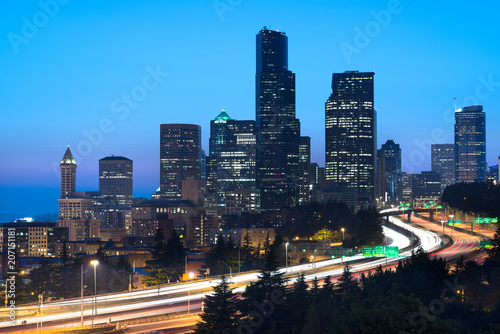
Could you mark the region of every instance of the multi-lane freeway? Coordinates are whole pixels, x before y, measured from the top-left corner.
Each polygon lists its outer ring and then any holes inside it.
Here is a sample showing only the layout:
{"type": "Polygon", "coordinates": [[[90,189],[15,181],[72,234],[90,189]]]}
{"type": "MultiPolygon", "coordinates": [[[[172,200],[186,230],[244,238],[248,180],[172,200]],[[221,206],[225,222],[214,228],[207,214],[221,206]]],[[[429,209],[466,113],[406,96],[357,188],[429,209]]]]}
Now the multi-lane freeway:
{"type": "MultiPolygon", "coordinates": [[[[146,289],[135,291],[131,293],[117,293],[97,296],[97,316],[92,317],[94,325],[109,323],[129,323],[127,332],[132,332],[134,319],[150,319],[149,327],[153,328],[161,322],[166,326],[175,327],[174,323],[182,326],[197,320],[193,317],[178,319],[177,315],[189,312],[198,312],[201,307],[201,298],[212,291],[213,286],[219,283],[219,279],[211,279],[161,287],[157,289],[146,289]]],[[[464,254],[471,254],[477,250],[481,238],[453,230],[453,243],[449,246],[443,247],[444,241],[441,237],[441,225],[432,224],[420,218],[411,219],[420,226],[407,225],[397,217],[389,217],[390,222],[405,229],[408,233],[403,234],[389,228],[383,227],[388,246],[398,246],[402,250],[399,258],[365,258],[361,255],[350,257],[320,261],[303,265],[293,266],[281,269],[289,276],[295,277],[300,273],[304,273],[307,280],[329,276],[335,277],[342,275],[344,263],[351,263],[353,273],[358,273],[373,269],[380,265],[394,265],[397,261],[409,257],[414,247],[407,235],[412,234],[420,240],[417,246],[434,255],[452,259],[464,254]]],[[[65,328],[81,326],[82,304],[81,299],[69,299],[45,303],[43,309],[43,325],[45,329],[52,328],[65,328]]],[[[37,305],[27,305],[16,309],[16,325],[14,329],[6,320],[6,310],[0,310],[0,332],[8,332],[26,330],[35,328],[40,319],[36,317],[37,311],[37,305]],[[24,320],[27,325],[20,325],[24,320]]],[[[246,285],[257,279],[258,273],[246,273],[233,276],[232,282],[235,292],[243,291],[246,285]]],[[[85,297],[83,301],[83,309],[84,325],[92,325],[91,297],[85,297]]],[[[481,259],[485,255],[480,253],[476,258],[481,259]]]]}

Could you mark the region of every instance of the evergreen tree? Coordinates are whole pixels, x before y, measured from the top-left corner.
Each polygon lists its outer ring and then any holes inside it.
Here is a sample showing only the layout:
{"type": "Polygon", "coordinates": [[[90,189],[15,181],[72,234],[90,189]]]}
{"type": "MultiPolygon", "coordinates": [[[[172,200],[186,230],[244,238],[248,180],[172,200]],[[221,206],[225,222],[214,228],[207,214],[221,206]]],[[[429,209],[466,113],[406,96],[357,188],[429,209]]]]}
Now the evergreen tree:
{"type": "Polygon", "coordinates": [[[236,324],[237,324],[235,315],[237,312],[237,299],[231,288],[230,290],[228,279],[223,275],[219,284],[214,287],[214,293],[206,296],[204,300],[205,305],[204,312],[200,315],[201,321],[196,324],[195,334],[236,333],[236,324]]]}
{"type": "Polygon", "coordinates": [[[146,262],[145,271],[149,274],[143,278],[142,281],[146,286],[151,286],[160,284],[167,283],[169,278],[166,263],[166,247],[164,235],[160,228],[158,229],[155,235],[153,246],[151,250],[152,259],[147,261],[146,262]]]}

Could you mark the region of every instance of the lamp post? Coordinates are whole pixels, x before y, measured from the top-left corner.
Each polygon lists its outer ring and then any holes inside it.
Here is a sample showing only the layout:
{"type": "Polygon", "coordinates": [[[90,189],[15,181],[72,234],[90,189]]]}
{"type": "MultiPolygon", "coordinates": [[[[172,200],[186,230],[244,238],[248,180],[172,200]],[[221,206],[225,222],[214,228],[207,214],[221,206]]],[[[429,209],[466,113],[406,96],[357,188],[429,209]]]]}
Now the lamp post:
{"type": "Polygon", "coordinates": [[[190,272],[188,276],[189,277],[188,290],[188,316],[190,313],[190,282],[193,277],[194,277],[194,273],[192,272],[190,272]]]}
{"type": "Polygon", "coordinates": [[[43,331],[43,296],[45,292],[45,291],[41,293],[43,294],[39,294],[40,308],[40,333],[44,332],[43,331]]]}
{"type": "Polygon", "coordinates": [[[450,220],[452,220],[452,225],[450,225],[450,235],[452,238],[452,233],[453,229],[452,226],[454,226],[453,217],[455,216],[452,214],[450,214],[450,220]]]}
{"type": "Polygon", "coordinates": [[[230,266],[224,262],[222,261],[218,261],[221,263],[225,265],[229,268],[230,272],[230,284],[232,281],[232,270],[230,266]]]}
{"type": "Polygon", "coordinates": [[[285,265],[286,263],[286,274],[287,272],[288,262],[287,251],[289,243],[290,242],[286,242],[285,246],[286,248],[285,265]]]}
{"type": "Polygon", "coordinates": [[[132,285],[132,275],[135,274],[135,261],[137,260],[134,260],[133,263],[133,271],[130,273],[129,278],[129,296],[131,295],[132,285]]]}
{"type": "Polygon", "coordinates": [[[341,228],[341,230],[343,234],[343,242],[345,238],[345,228],[341,228]]]}
{"type": "Polygon", "coordinates": [[[95,315],[97,315],[97,304],[96,300],[97,294],[96,275],[96,267],[98,264],[99,263],[98,260],[93,260],[90,262],[94,267],[94,299],[93,297],[94,301],[93,304],[94,306],[92,310],[92,329],[93,331],[94,319],[94,308],[95,310],[95,315]]]}
{"type": "Polygon", "coordinates": [[[83,279],[83,262],[81,265],[81,326],[84,326],[83,319],[84,310],[83,305],[84,288],[83,279]]]}
{"type": "Polygon", "coordinates": [[[442,228],[443,232],[442,232],[444,236],[444,220],[441,220],[442,228]]]}

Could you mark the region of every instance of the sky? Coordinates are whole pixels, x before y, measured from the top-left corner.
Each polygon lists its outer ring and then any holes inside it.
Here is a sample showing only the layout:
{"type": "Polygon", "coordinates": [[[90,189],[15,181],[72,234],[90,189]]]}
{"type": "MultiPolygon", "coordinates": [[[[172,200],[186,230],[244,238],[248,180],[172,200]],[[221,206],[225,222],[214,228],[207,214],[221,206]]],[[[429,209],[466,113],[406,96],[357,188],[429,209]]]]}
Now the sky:
{"type": "Polygon", "coordinates": [[[377,111],[377,149],[390,138],[402,147],[403,170],[413,174],[430,168],[430,144],[453,143],[454,109],[469,105],[483,104],[487,123],[487,165],[496,165],[500,154],[500,30],[498,26],[499,2],[389,0],[341,1],[265,1],[253,0],[129,1],[58,0],[22,1],[2,1],[0,36],[0,221],[57,211],[59,191],[59,164],[68,144],[77,161],[77,191],[98,190],[98,160],[111,154],[124,156],[134,161],[134,197],[148,197],[159,187],[159,124],[164,123],[194,123],[202,126],[203,148],[208,151],[209,123],[224,108],[233,119],[255,119],[255,37],[263,27],[286,32],[289,46],[289,69],[296,74],[296,116],[301,120],[301,135],[311,137],[312,161],[324,166],[324,105],[330,94],[332,73],[354,70],[375,72],[375,107],[377,111]]]}

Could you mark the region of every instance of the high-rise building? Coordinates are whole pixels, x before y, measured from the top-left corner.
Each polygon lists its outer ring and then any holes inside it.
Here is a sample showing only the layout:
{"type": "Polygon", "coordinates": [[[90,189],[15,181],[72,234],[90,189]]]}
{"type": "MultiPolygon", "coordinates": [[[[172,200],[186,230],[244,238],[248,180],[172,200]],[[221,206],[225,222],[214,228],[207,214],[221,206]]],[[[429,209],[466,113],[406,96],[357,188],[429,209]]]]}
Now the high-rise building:
{"type": "Polygon", "coordinates": [[[441,175],[441,190],[443,191],[447,186],[455,183],[456,156],[455,151],[455,144],[431,144],[431,157],[432,171],[441,175]]]}
{"type": "MultiPolygon", "coordinates": [[[[300,123],[295,114],[295,74],[288,70],[288,41],[285,32],[267,30],[265,26],[256,37],[256,120],[259,131],[259,169],[258,174],[259,186],[263,179],[282,178],[292,178],[294,182],[298,182],[299,170],[299,151],[300,123]]],[[[275,210],[281,208],[273,207],[267,207],[265,203],[272,204],[273,200],[267,201],[265,196],[274,196],[270,187],[267,192],[262,192],[262,210],[275,210]]],[[[297,199],[291,199],[285,202],[293,202],[297,199]]]]}
{"type": "Polygon", "coordinates": [[[311,138],[307,136],[300,137],[299,154],[299,181],[299,203],[305,203],[310,202],[310,187],[311,181],[310,170],[311,138]]]}
{"type": "Polygon", "coordinates": [[[127,158],[119,156],[110,156],[99,160],[99,190],[101,194],[111,206],[117,207],[124,206],[129,206],[132,204],[133,194],[133,161],[127,158]]]}
{"type": "Polygon", "coordinates": [[[160,124],[160,188],[158,192],[159,198],[166,199],[181,199],[182,195],[182,180],[190,178],[197,180],[201,180],[201,126],[192,124],[160,124]]]}
{"type": "Polygon", "coordinates": [[[257,129],[254,121],[250,120],[232,120],[224,110],[215,119],[211,121],[210,150],[210,155],[207,159],[207,195],[216,200],[219,206],[224,206],[226,192],[231,192],[236,189],[256,189],[257,171],[256,161],[257,157],[257,129]]]}
{"type": "Polygon", "coordinates": [[[377,197],[382,202],[398,203],[398,176],[401,172],[401,150],[399,144],[395,144],[393,140],[389,140],[384,144],[382,145],[381,149],[377,151],[377,193],[378,193],[377,197]]]}
{"type": "Polygon", "coordinates": [[[376,148],[376,116],[374,108],[374,72],[367,72],[350,71],[342,73],[334,73],[332,81],[332,93],[325,105],[325,145],[326,179],[331,180],[340,186],[356,188],[358,192],[360,206],[365,206],[373,203],[375,192],[376,148]]]}
{"type": "Polygon", "coordinates": [[[68,146],[66,151],[59,166],[60,166],[61,185],[60,186],[60,199],[68,198],[72,197],[75,192],[76,182],[76,170],[77,166],[73,156],[69,147],[68,146]]]}
{"type": "Polygon", "coordinates": [[[463,108],[455,112],[455,143],[456,165],[456,181],[460,182],[486,181],[486,139],[485,116],[482,106],[475,105],[463,108]]]}

